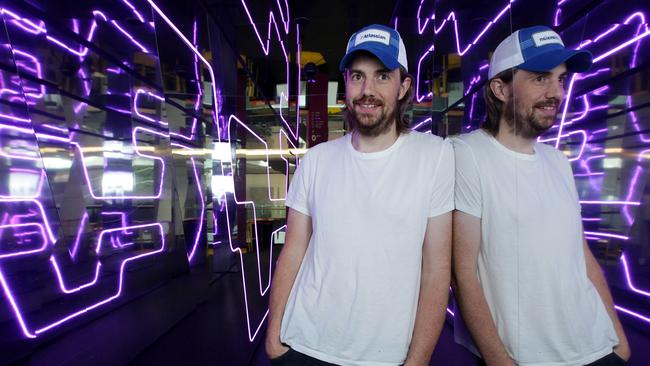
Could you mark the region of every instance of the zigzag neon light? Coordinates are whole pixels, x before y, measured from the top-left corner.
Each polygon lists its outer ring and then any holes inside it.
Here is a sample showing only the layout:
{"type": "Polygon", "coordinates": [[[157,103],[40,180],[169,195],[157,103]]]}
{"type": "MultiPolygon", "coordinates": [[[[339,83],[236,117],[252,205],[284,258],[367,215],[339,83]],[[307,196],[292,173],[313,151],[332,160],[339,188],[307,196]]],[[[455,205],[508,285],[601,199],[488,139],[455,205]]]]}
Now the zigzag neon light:
{"type": "Polygon", "coordinates": [[[72,249],[68,249],[71,259],[75,260],[77,254],[83,229],[85,225],[89,218],[88,214],[84,211],[83,215],[82,216],[80,224],[78,228],[74,243],[72,249]]]}
{"type": "Polygon", "coordinates": [[[216,97],[218,94],[216,88],[216,80],[213,69],[210,64],[201,54],[197,49],[174,24],[156,4],[151,0],[146,1],[151,5],[153,9],[178,36],[193,53],[201,60],[208,70],[210,75],[214,106],[213,111],[213,123],[217,126],[218,136],[220,140],[221,133],[219,123],[218,124],[219,119],[218,112],[219,108],[218,101],[216,97]]]}
{"type": "Polygon", "coordinates": [[[101,200],[122,199],[131,199],[135,200],[144,199],[158,199],[162,195],[165,170],[164,160],[162,158],[144,153],[139,151],[137,141],[135,137],[140,130],[163,137],[169,138],[169,134],[138,126],[132,130],[132,138],[133,148],[136,155],[160,162],[161,169],[159,177],[159,184],[154,195],[122,195],[116,196],[98,195],[94,193],[91,179],[86,165],[82,147],[78,143],[66,138],[36,133],[36,136],[46,139],[50,139],[68,143],[76,148],[79,153],[85,179],[90,195],[95,199],[101,200]]]}
{"type": "MultiPolygon", "coordinates": [[[[194,61],[194,73],[198,92],[195,104],[194,105],[194,112],[198,113],[201,102],[203,95],[203,89],[202,87],[198,69],[198,58],[196,54],[193,55],[194,61]]],[[[190,140],[194,139],[196,127],[198,120],[195,116],[192,119],[192,125],[190,129],[190,135],[188,136],[184,135],[180,133],[170,132],[170,136],[180,137],[185,140],[190,140]]],[[[192,43],[194,47],[198,49],[197,40],[197,23],[194,19],[193,26],[193,36],[192,43]]],[[[215,95],[215,100],[217,99],[215,95]]]]}
{"type": "MultiPolygon", "coordinates": [[[[260,330],[270,311],[267,309],[255,330],[252,330],[250,315],[250,308],[248,302],[248,298],[245,273],[245,268],[243,260],[243,254],[239,248],[233,246],[233,242],[230,227],[231,228],[228,205],[226,205],[226,218],[228,230],[229,242],[231,251],[238,253],[240,260],[242,275],[243,292],[246,311],[247,328],[250,342],[252,342],[260,330]]],[[[260,288],[260,295],[264,296],[270,287],[271,278],[269,273],[267,288],[263,288],[261,276],[262,276],[260,261],[259,246],[258,240],[256,235],[256,254],[258,273],[258,277],[260,288]]],[[[255,203],[252,201],[238,201],[235,193],[233,193],[233,197],[236,203],[244,205],[248,204],[253,206],[253,216],[254,228],[257,233],[257,219],[255,207],[255,203]]],[[[233,120],[237,121],[237,123],[245,127],[248,131],[252,132],[249,128],[233,115],[230,115],[228,122],[228,138],[230,138],[230,125],[233,120]]],[[[269,271],[271,271],[272,263],[272,246],[271,246],[269,262],[269,271]]],[[[222,176],[226,176],[222,163],[221,168],[222,176]]],[[[253,133],[254,136],[258,136],[253,133]]]]}
{"type": "MultiPolygon", "coordinates": [[[[510,0],[508,4],[479,32],[471,43],[468,43],[462,50],[460,44],[460,38],[458,30],[456,15],[452,10],[438,28],[433,24],[434,34],[437,34],[443,30],[448,21],[452,20],[454,24],[454,34],[457,53],[462,56],[470,50],[472,46],[476,45],[492,25],[498,22],[505,13],[511,8],[511,4],[515,2],[515,0],[510,0]]],[[[416,83],[416,101],[421,102],[425,97],[429,97],[433,94],[431,93],[425,96],[419,96],[419,85],[421,66],[422,60],[435,49],[433,43],[419,59],[417,68],[416,83]]],[[[418,31],[421,36],[426,29],[430,19],[435,22],[436,15],[435,11],[430,17],[425,19],[424,25],[421,25],[421,10],[424,0],[422,0],[418,8],[416,17],[418,25],[418,31]]]]}
{"type": "MultiPolygon", "coordinates": [[[[646,30],[640,34],[637,33],[635,36],[624,42],[594,57],[594,64],[631,45],[650,35],[650,29],[645,25],[646,30]]],[[[568,109],[573,91],[574,82],[576,81],[576,75],[573,75],[570,80],[560,121],[558,128],[558,132],[555,138],[555,147],[559,148],[560,141],[563,134],[562,131],[567,122],[565,122],[568,109]]],[[[593,45],[606,36],[612,33],[612,31],[619,27],[612,27],[604,32],[600,35],[594,38],[594,41],[588,42],[580,45],[578,48],[579,49],[587,45],[593,45]]],[[[644,13],[636,12],[626,18],[623,24],[629,24],[633,18],[640,18],[642,23],[645,19],[644,13]]],[[[642,29],[640,25],[638,29],[642,29]]]]}
{"type": "MultiPolygon", "coordinates": [[[[155,250],[130,257],[123,260],[120,265],[118,273],[118,283],[116,293],[94,304],[81,309],[47,325],[34,330],[27,324],[16,300],[12,293],[1,269],[0,270],[0,286],[2,287],[6,297],[24,335],[29,338],[35,338],[39,335],[93,310],[97,308],[113,301],[121,295],[124,281],[124,270],[126,265],[130,262],[162,252],[165,248],[164,230],[160,223],[152,223],[154,224],[137,225],[124,228],[119,228],[103,230],[99,235],[95,252],[99,255],[101,251],[101,244],[105,234],[128,229],[135,229],[153,227],[157,227],[160,232],[160,248],[155,250]]],[[[85,287],[66,291],[76,292],[85,287]]]]}
{"type": "Polygon", "coordinates": [[[154,98],[161,102],[165,102],[165,98],[140,88],[137,88],[135,94],[133,101],[133,109],[136,115],[145,120],[163,125],[168,125],[168,123],[164,121],[160,120],[156,120],[143,114],[139,111],[138,104],[138,98],[144,94],[154,98]]]}
{"type": "MultiPolygon", "coordinates": [[[[289,90],[290,81],[289,64],[289,56],[287,52],[274,15],[273,11],[269,12],[267,33],[266,38],[266,45],[262,40],[261,36],[246,4],[246,1],[242,0],[240,1],[246,13],[252,27],[256,35],[264,54],[268,56],[270,49],[270,45],[271,35],[273,34],[272,29],[274,29],[284,57],[286,66],[286,79],[287,89],[289,90]]],[[[289,9],[287,1],[285,0],[285,7],[284,12],[279,0],[276,0],[283,26],[285,35],[289,34],[289,9]]],[[[294,139],[298,140],[299,135],[298,132],[300,119],[299,118],[299,103],[297,103],[295,131],[282,115],[282,110],[280,107],[280,115],[281,119],[294,139]]],[[[298,86],[296,95],[300,96],[300,71],[298,71],[298,86]]],[[[298,44],[298,57],[299,59],[300,46],[298,44]]],[[[299,30],[297,26],[297,37],[299,37],[299,30]]],[[[282,95],[279,102],[282,103],[282,95]]]]}
{"type": "MultiPolygon", "coordinates": [[[[202,191],[201,181],[198,174],[196,165],[194,157],[190,157],[193,173],[195,180],[200,203],[201,203],[201,212],[199,216],[199,223],[198,227],[194,236],[194,242],[190,251],[187,255],[188,257],[188,261],[191,263],[195,255],[200,239],[200,235],[202,231],[205,211],[205,202],[202,191]]],[[[178,147],[191,151],[196,150],[189,147],[176,143],[171,143],[171,146],[178,147]]]]}

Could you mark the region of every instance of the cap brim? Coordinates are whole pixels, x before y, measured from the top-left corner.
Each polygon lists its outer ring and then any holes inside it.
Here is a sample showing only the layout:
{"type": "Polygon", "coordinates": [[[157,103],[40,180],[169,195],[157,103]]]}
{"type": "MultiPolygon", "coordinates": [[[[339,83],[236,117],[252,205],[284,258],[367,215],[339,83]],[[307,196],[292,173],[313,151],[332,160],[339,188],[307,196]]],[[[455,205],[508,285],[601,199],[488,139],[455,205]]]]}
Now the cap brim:
{"type": "Polygon", "coordinates": [[[378,48],[373,47],[368,42],[362,44],[357,47],[351,48],[341,61],[339,67],[340,71],[342,72],[348,67],[354,56],[356,54],[361,51],[369,52],[370,53],[377,57],[380,61],[387,69],[392,70],[400,67],[401,66],[395,57],[392,56],[382,50],[378,48]]]}
{"type": "Polygon", "coordinates": [[[565,63],[568,72],[584,72],[589,70],[593,62],[593,56],[589,51],[581,50],[580,51],[565,49],[560,49],[548,52],[547,52],[531,59],[516,67],[527,71],[544,72],[549,71],[561,64],[565,63]]]}

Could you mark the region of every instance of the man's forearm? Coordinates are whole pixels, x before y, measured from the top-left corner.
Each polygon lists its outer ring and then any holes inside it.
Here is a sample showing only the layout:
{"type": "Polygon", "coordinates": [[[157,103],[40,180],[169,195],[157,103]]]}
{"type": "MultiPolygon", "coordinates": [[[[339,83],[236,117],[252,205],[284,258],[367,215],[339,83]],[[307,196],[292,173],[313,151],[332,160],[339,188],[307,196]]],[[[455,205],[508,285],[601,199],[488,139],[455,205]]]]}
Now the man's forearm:
{"type": "Polygon", "coordinates": [[[410,366],[420,365],[424,366],[428,365],[434,348],[439,336],[445,317],[446,307],[448,302],[451,265],[451,212],[428,219],[422,251],[422,265],[420,281],[419,297],[413,333],[405,365],[410,366]]]}
{"type": "Polygon", "coordinates": [[[585,242],[582,243],[585,251],[585,257],[588,277],[596,289],[610,317],[619,340],[619,344],[616,348],[617,353],[623,358],[627,360],[630,356],[630,351],[628,342],[622,325],[615,309],[613,299],[607,283],[600,266],[585,242]]]}
{"type": "Polygon", "coordinates": [[[475,273],[456,274],[457,286],[455,296],[460,306],[463,319],[474,341],[487,365],[493,365],[497,366],[506,365],[515,365],[507,352],[500,338],[482,289],[475,273]]]}
{"type": "Polygon", "coordinates": [[[295,253],[283,252],[280,256],[277,263],[277,269],[273,278],[269,303],[269,319],[267,333],[267,343],[275,341],[279,342],[281,322],[291,289],[295,280],[298,271],[302,260],[295,260],[295,253]]]}
{"type": "Polygon", "coordinates": [[[445,317],[449,291],[449,273],[433,274],[425,274],[423,270],[423,274],[420,286],[420,293],[413,334],[407,358],[405,365],[428,365],[434,348],[441,331],[445,317]]]}
{"type": "Polygon", "coordinates": [[[266,347],[267,353],[271,356],[276,356],[285,348],[281,345],[280,336],[280,332],[281,324],[288,298],[307,249],[310,237],[312,233],[310,217],[290,209],[287,218],[287,227],[286,242],[277,260],[277,267],[272,282],[269,303],[269,316],[266,340],[266,347]]]}

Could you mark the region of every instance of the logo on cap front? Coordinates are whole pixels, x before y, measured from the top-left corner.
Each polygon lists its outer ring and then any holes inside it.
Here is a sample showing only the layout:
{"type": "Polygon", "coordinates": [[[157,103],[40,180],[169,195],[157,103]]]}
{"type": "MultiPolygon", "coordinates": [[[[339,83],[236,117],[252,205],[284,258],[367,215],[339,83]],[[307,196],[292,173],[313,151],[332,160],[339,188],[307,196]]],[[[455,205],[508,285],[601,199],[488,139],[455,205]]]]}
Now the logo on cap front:
{"type": "Polygon", "coordinates": [[[539,47],[550,44],[557,44],[564,45],[559,35],[553,31],[549,30],[549,31],[538,32],[531,35],[536,47],[539,47]]]}
{"type": "Polygon", "coordinates": [[[356,46],[362,43],[367,42],[379,42],[389,46],[390,42],[390,34],[386,31],[379,30],[375,29],[371,29],[361,32],[356,35],[354,45],[356,46]]]}

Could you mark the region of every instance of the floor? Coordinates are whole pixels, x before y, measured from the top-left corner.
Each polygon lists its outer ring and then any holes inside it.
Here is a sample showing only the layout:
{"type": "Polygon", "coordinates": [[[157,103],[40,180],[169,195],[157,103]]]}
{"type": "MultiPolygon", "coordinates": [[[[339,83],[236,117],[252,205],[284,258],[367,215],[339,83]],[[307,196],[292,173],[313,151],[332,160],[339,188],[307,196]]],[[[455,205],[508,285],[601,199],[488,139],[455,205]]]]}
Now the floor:
{"type": "MultiPolygon", "coordinates": [[[[247,332],[246,318],[241,310],[246,307],[242,295],[243,286],[241,272],[226,272],[214,278],[207,299],[183,320],[134,359],[131,365],[214,365],[237,366],[266,366],[270,365],[263,348],[264,326],[251,343],[247,332]]],[[[446,322],[432,357],[431,365],[472,366],[477,363],[473,355],[454,342],[452,326],[446,322]]],[[[645,329],[635,328],[632,323],[625,328],[634,354],[628,365],[639,366],[650,364],[650,337],[645,329]]],[[[265,298],[252,296],[249,291],[248,301],[251,314],[263,314],[266,308],[265,298]]],[[[247,276],[258,271],[255,258],[249,255],[244,261],[247,276]]],[[[254,283],[248,286],[257,286],[257,279],[253,277],[254,283]]],[[[252,324],[260,324],[256,319],[251,319],[252,324]]]]}

